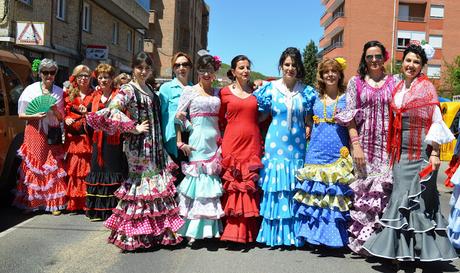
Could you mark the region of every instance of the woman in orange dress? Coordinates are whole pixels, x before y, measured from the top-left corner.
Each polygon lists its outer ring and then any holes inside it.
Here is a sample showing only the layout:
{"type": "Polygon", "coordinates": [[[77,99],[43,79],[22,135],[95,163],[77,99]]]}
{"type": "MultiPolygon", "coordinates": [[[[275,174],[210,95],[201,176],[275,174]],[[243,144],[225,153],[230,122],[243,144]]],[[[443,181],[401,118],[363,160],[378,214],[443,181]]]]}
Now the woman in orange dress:
{"type": "Polygon", "coordinates": [[[69,89],[64,93],[65,109],[65,149],[67,153],[66,158],[66,168],[68,175],[67,185],[68,211],[83,211],[85,207],[86,191],[86,185],[84,180],[90,170],[91,150],[91,137],[86,122],[86,115],[92,101],[92,90],[89,83],[91,72],[88,66],[83,65],[79,65],[74,68],[72,75],[69,80],[70,84],[69,89]]]}

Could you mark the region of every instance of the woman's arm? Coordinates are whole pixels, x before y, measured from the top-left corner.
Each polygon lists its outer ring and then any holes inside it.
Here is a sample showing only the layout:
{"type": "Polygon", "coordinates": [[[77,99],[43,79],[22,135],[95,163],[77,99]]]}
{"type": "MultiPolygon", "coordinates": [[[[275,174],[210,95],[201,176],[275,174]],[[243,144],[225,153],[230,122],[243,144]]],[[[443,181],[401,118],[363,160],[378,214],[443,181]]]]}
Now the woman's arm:
{"type": "Polygon", "coordinates": [[[359,136],[354,119],[350,121],[348,128],[348,130],[350,138],[351,145],[350,146],[353,158],[355,164],[361,168],[364,168],[366,164],[365,163],[364,153],[359,140],[359,136]]]}

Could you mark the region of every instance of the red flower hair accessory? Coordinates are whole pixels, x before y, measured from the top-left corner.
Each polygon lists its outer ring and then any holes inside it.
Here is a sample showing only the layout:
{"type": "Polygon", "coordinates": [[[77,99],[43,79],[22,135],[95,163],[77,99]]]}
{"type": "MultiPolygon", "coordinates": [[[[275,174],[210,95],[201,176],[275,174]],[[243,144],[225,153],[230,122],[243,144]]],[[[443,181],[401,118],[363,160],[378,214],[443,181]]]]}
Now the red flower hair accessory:
{"type": "Polygon", "coordinates": [[[218,71],[220,69],[222,62],[220,58],[221,57],[215,56],[213,56],[214,62],[214,67],[215,71],[218,71]]]}
{"type": "Polygon", "coordinates": [[[73,75],[72,74],[69,78],[70,85],[71,84],[74,88],[78,88],[78,84],[76,80],[76,77],[73,75]]]}
{"type": "Polygon", "coordinates": [[[388,61],[390,58],[389,52],[386,50],[385,49],[384,58],[384,62],[388,61]]]}

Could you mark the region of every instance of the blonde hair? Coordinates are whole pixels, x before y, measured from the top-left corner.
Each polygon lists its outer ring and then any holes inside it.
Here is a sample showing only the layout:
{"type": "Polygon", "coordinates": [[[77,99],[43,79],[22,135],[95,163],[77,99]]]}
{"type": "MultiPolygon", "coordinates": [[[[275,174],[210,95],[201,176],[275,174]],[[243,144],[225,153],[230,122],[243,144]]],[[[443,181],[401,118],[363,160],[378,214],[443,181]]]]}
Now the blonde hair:
{"type": "Polygon", "coordinates": [[[318,66],[316,78],[317,78],[317,88],[318,92],[322,97],[325,93],[326,85],[323,78],[323,75],[327,69],[331,69],[338,72],[340,77],[338,81],[339,96],[340,95],[344,93],[345,93],[346,87],[344,84],[344,76],[343,67],[334,59],[332,59],[326,58],[319,63],[318,66]]]}
{"type": "Polygon", "coordinates": [[[68,92],[70,101],[72,101],[76,98],[75,97],[79,96],[80,91],[79,88],[74,86],[74,82],[78,76],[79,75],[83,72],[87,72],[89,77],[91,74],[91,69],[87,66],[82,64],[77,66],[73,69],[72,75],[75,79],[74,80],[70,82],[70,87],[69,85],[68,92]]]}

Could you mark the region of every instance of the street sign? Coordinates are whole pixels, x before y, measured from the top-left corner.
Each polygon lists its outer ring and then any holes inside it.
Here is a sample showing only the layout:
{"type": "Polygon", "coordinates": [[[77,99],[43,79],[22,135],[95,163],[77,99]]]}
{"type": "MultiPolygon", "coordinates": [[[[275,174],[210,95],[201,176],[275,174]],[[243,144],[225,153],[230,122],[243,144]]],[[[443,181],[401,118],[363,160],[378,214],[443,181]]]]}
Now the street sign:
{"type": "Polygon", "coordinates": [[[16,25],[16,44],[29,45],[39,45],[44,46],[45,28],[45,23],[43,22],[20,21],[19,21],[18,21],[16,25]]]}
{"type": "Polygon", "coordinates": [[[86,57],[87,59],[100,60],[104,60],[108,59],[109,51],[108,52],[108,47],[104,45],[87,45],[86,50],[86,57]]]}

